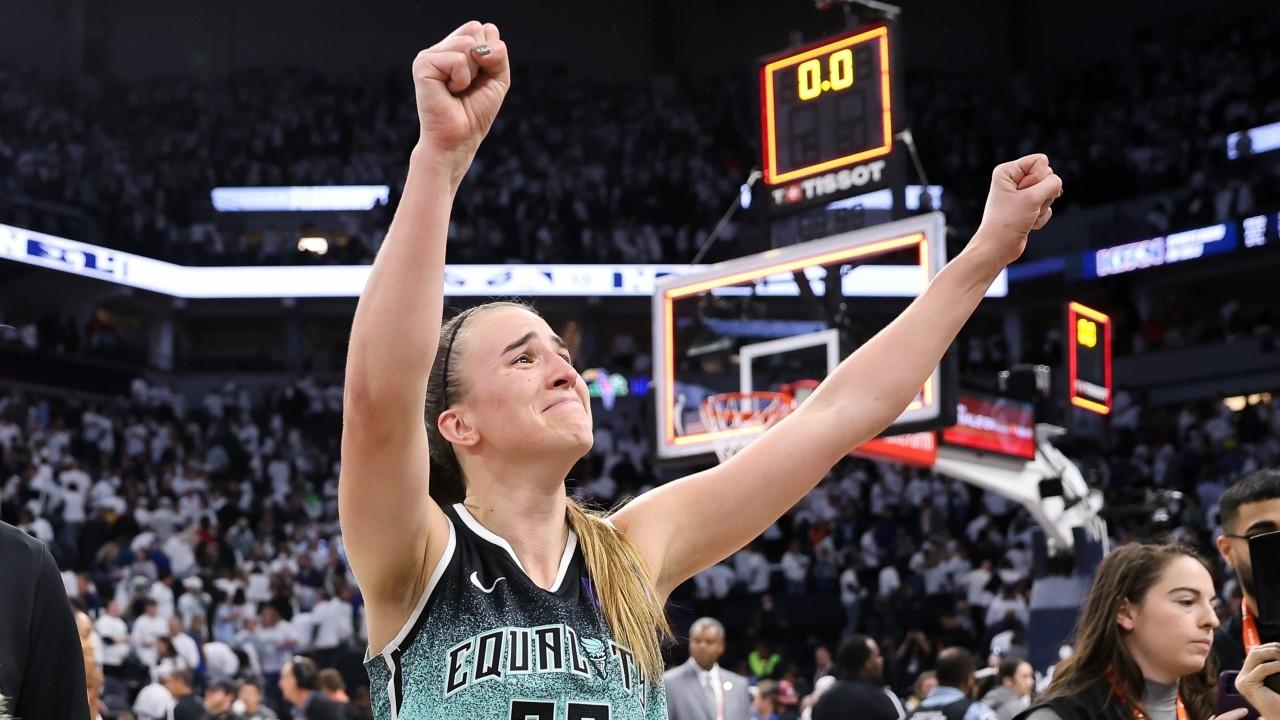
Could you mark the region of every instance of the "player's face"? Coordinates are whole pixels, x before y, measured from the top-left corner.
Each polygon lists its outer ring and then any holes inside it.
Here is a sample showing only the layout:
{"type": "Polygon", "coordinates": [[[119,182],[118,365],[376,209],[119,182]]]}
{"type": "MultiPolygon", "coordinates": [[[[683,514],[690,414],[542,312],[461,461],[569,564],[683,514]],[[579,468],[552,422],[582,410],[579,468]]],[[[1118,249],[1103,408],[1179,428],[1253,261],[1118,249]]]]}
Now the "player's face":
{"type": "Polygon", "coordinates": [[[1215,593],[1211,575],[1200,562],[1181,554],[1167,564],[1156,584],[1152,586],[1138,604],[1128,604],[1118,615],[1116,620],[1125,631],[1124,641],[1149,678],[1160,682],[1172,682],[1178,678],[1201,670],[1210,655],[1214,631],[1219,624],[1212,602],[1215,593]]]}
{"type": "Polygon", "coordinates": [[[716,662],[723,652],[724,648],[723,638],[719,632],[713,628],[707,627],[701,627],[690,637],[690,654],[698,665],[707,670],[716,662]]]}
{"type": "Polygon", "coordinates": [[[591,413],[587,386],[571,362],[568,350],[543,319],[532,312],[518,308],[499,308],[478,314],[468,322],[461,375],[467,391],[454,408],[462,420],[475,429],[478,442],[475,448],[520,453],[566,452],[575,461],[589,450],[593,439],[591,413]]]}

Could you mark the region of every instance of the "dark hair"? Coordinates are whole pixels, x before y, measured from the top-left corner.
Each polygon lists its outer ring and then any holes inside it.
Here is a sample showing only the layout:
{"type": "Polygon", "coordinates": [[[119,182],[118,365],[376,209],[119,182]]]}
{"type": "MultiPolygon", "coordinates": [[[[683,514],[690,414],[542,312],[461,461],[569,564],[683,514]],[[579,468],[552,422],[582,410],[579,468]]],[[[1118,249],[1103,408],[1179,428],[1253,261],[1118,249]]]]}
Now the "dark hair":
{"type": "Polygon", "coordinates": [[[310,659],[303,656],[295,655],[290,658],[293,676],[299,688],[307,690],[315,690],[317,670],[315,663],[310,659]]]}
{"type": "Polygon", "coordinates": [[[961,647],[950,647],[941,651],[938,656],[935,668],[938,682],[942,686],[964,689],[973,681],[974,665],[973,659],[969,651],[961,647]]]}
{"type": "Polygon", "coordinates": [[[233,696],[237,694],[237,686],[235,682],[229,679],[217,679],[207,686],[207,692],[220,691],[229,694],[233,696]]]}
{"type": "Polygon", "coordinates": [[[1020,666],[1028,661],[1018,657],[1011,657],[1002,659],[998,667],[997,676],[999,681],[1015,677],[1017,671],[1020,666]]]}
{"type": "Polygon", "coordinates": [[[843,670],[846,676],[851,678],[860,673],[872,655],[870,638],[860,634],[854,634],[845,639],[838,648],[836,661],[843,670]]]}
{"type": "MultiPolygon", "coordinates": [[[[1118,548],[1105,557],[1096,570],[1073,634],[1074,653],[1058,665],[1050,686],[1040,701],[1072,696],[1089,691],[1109,676],[1114,678],[1106,692],[1108,707],[1114,700],[1129,708],[1140,708],[1145,682],[1141,669],[1123,641],[1122,631],[1115,619],[1125,602],[1140,603],[1170,563],[1183,555],[1195,559],[1212,575],[1212,570],[1203,557],[1193,549],[1182,545],[1133,543],[1118,548]]],[[[1216,696],[1216,675],[1213,661],[1209,661],[1198,671],[1180,678],[1180,693],[1192,717],[1210,717],[1216,696]]]]}
{"type": "Polygon", "coordinates": [[[335,668],[327,668],[319,672],[317,679],[317,685],[322,691],[329,692],[337,692],[346,690],[345,682],[341,674],[335,668]]]}
{"type": "Polygon", "coordinates": [[[188,687],[193,687],[194,679],[192,671],[184,667],[172,670],[166,675],[167,679],[180,681],[188,687]]]}
{"type": "Polygon", "coordinates": [[[465,390],[455,364],[451,365],[451,358],[463,324],[476,313],[502,307],[514,307],[537,313],[531,306],[515,302],[504,301],[483,304],[463,311],[444,323],[440,330],[436,355],[429,375],[426,398],[425,421],[428,438],[430,473],[429,494],[439,505],[448,506],[465,500],[466,487],[460,464],[452,446],[439,431],[439,417],[465,390]]]}
{"type": "Polygon", "coordinates": [[[1243,476],[1224,491],[1219,500],[1219,508],[1221,524],[1224,529],[1231,532],[1239,514],[1240,507],[1247,504],[1276,499],[1280,499],[1280,469],[1264,469],[1243,476]]]}

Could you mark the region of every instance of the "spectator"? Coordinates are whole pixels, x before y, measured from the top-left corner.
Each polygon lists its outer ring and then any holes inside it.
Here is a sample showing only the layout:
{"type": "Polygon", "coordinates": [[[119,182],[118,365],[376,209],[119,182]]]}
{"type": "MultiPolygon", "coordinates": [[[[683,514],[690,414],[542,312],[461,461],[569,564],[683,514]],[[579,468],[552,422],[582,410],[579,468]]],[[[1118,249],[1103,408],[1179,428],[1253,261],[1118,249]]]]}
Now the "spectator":
{"type": "Polygon", "coordinates": [[[194,678],[191,670],[184,668],[179,668],[168,673],[161,681],[164,686],[172,696],[174,700],[172,715],[173,720],[202,720],[205,716],[205,709],[200,699],[193,691],[194,678]]]}
{"type": "Polygon", "coordinates": [[[751,703],[746,679],[719,666],[718,661],[725,648],[724,626],[718,621],[707,616],[695,621],[690,629],[690,659],[683,665],[666,672],[664,678],[667,694],[668,712],[672,720],[691,720],[708,717],[718,720],[748,720],[751,703]]]}
{"type": "Polygon", "coordinates": [[[813,720],[840,720],[844,718],[866,718],[870,720],[900,720],[906,713],[895,694],[882,686],[884,661],[877,644],[872,638],[855,634],[847,637],[842,643],[838,652],[838,659],[843,678],[819,698],[812,712],[813,720]]]}
{"type": "Polygon", "coordinates": [[[262,702],[263,697],[260,685],[256,681],[246,680],[240,686],[238,693],[238,698],[233,708],[241,715],[243,720],[279,720],[278,716],[273,709],[262,702]]]}
{"type": "Polygon", "coordinates": [[[1035,683],[1034,670],[1029,662],[1016,658],[1011,658],[1000,661],[997,676],[997,685],[982,697],[982,702],[992,709],[1000,720],[1011,720],[1030,705],[1031,696],[1035,683]]]}
{"type": "Polygon", "coordinates": [[[281,693],[285,700],[293,709],[295,716],[309,720],[345,720],[342,708],[317,691],[317,670],[314,662],[307,658],[295,655],[284,663],[279,682],[281,693]]]}
{"type": "Polygon", "coordinates": [[[233,706],[236,699],[237,690],[234,681],[223,679],[210,683],[206,690],[204,701],[204,706],[207,713],[203,720],[242,720],[241,716],[234,711],[233,706]]]}
{"type": "Polygon", "coordinates": [[[936,666],[938,686],[925,697],[920,704],[908,717],[915,718],[934,718],[950,720],[996,720],[996,714],[985,704],[970,697],[975,682],[973,658],[964,648],[945,648],[938,656],[936,666]]]}

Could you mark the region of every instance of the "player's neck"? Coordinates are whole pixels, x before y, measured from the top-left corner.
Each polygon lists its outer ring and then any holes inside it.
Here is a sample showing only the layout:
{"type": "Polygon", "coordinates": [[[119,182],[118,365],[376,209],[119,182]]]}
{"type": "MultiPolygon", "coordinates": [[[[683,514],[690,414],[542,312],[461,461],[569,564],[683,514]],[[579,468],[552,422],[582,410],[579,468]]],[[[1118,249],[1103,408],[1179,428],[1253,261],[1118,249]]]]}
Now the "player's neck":
{"type": "Polygon", "coordinates": [[[477,521],[509,543],[530,578],[541,587],[548,588],[554,583],[568,538],[568,525],[566,519],[567,499],[562,481],[552,489],[530,481],[527,475],[512,482],[477,482],[469,478],[467,497],[464,504],[477,521]]]}

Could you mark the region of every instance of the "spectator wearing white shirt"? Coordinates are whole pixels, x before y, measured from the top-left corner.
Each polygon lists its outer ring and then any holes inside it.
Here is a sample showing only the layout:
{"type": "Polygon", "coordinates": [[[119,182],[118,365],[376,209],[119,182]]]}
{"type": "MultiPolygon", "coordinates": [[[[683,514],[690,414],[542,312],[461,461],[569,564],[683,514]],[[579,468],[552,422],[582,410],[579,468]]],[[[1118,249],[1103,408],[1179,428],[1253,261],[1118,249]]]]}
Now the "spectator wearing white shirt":
{"type": "Polygon", "coordinates": [[[152,584],[147,596],[157,602],[158,616],[166,621],[175,615],[176,598],[173,589],[173,574],[169,573],[161,577],[152,584]]]}
{"type": "Polygon", "coordinates": [[[173,616],[168,623],[169,637],[174,649],[187,668],[194,669],[200,666],[200,653],[199,646],[193,637],[184,631],[181,620],[173,616]]]}
{"type": "Polygon", "coordinates": [[[120,615],[120,603],[112,600],[106,604],[106,610],[92,624],[102,642],[98,645],[102,650],[102,669],[106,675],[113,675],[115,670],[119,668],[129,656],[129,626],[120,615]]]}
{"type": "Polygon", "coordinates": [[[736,579],[734,571],[723,562],[712,566],[694,576],[697,597],[704,600],[712,600],[718,603],[728,597],[736,579]]]}
{"type": "Polygon", "coordinates": [[[744,587],[747,593],[754,595],[759,595],[769,591],[771,576],[770,564],[760,551],[757,543],[753,543],[734,555],[734,566],[738,580],[744,587]]]}
{"type": "Polygon", "coordinates": [[[168,635],[168,620],[158,615],[158,605],[154,599],[148,598],[145,603],[145,612],[134,620],[130,641],[134,651],[143,662],[149,666],[155,666],[158,660],[157,647],[157,640],[168,635]]]}
{"type": "Polygon", "coordinates": [[[862,586],[854,563],[849,561],[846,565],[839,578],[839,588],[841,603],[846,613],[846,622],[842,637],[847,637],[858,632],[862,600],[866,595],[866,589],[862,586]]]}
{"type": "Polygon", "coordinates": [[[780,566],[787,585],[787,592],[791,595],[805,594],[807,588],[806,583],[812,559],[803,553],[801,543],[793,540],[789,549],[781,558],[780,566]]]}
{"type": "Polygon", "coordinates": [[[275,607],[266,604],[261,611],[261,624],[251,631],[248,640],[254,647],[264,680],[264,687],[272,705],[280,706],[283,699],[278,688],[281,671],[297,644],[293,629],[289,622],[282,619],[275,607]]]}
{"type": "Polygon", "coordinates": [[[34,515],[29,508],[25,508],[20,514],[18,528],[47,545],[52,545],[54,538],[54,532],[51,524],[41,516],[34,515]]]}
{"type": "Polygon", "coordinates": [[[1026,604],[1012,586],[1006,585],[1001,588],[1000,594],[992,600],[988,608],[985,619],[987,628],[991,628],[1011,617],[1025,628],[1029,621],[1029,610],[1026,604]]]}
{"type": "Polygon", "coordinates": [[[341,649],[351,644],[354,638],[354,614],[352,606],[340,598],[335,597],[327,591],[323,591],[321,597],[321,601],[313,608],[312,613],[315,618],[317,629],[314,643],[315,659],[320,667],[332,667],[336,665],[338,653],[341,649]]]}

